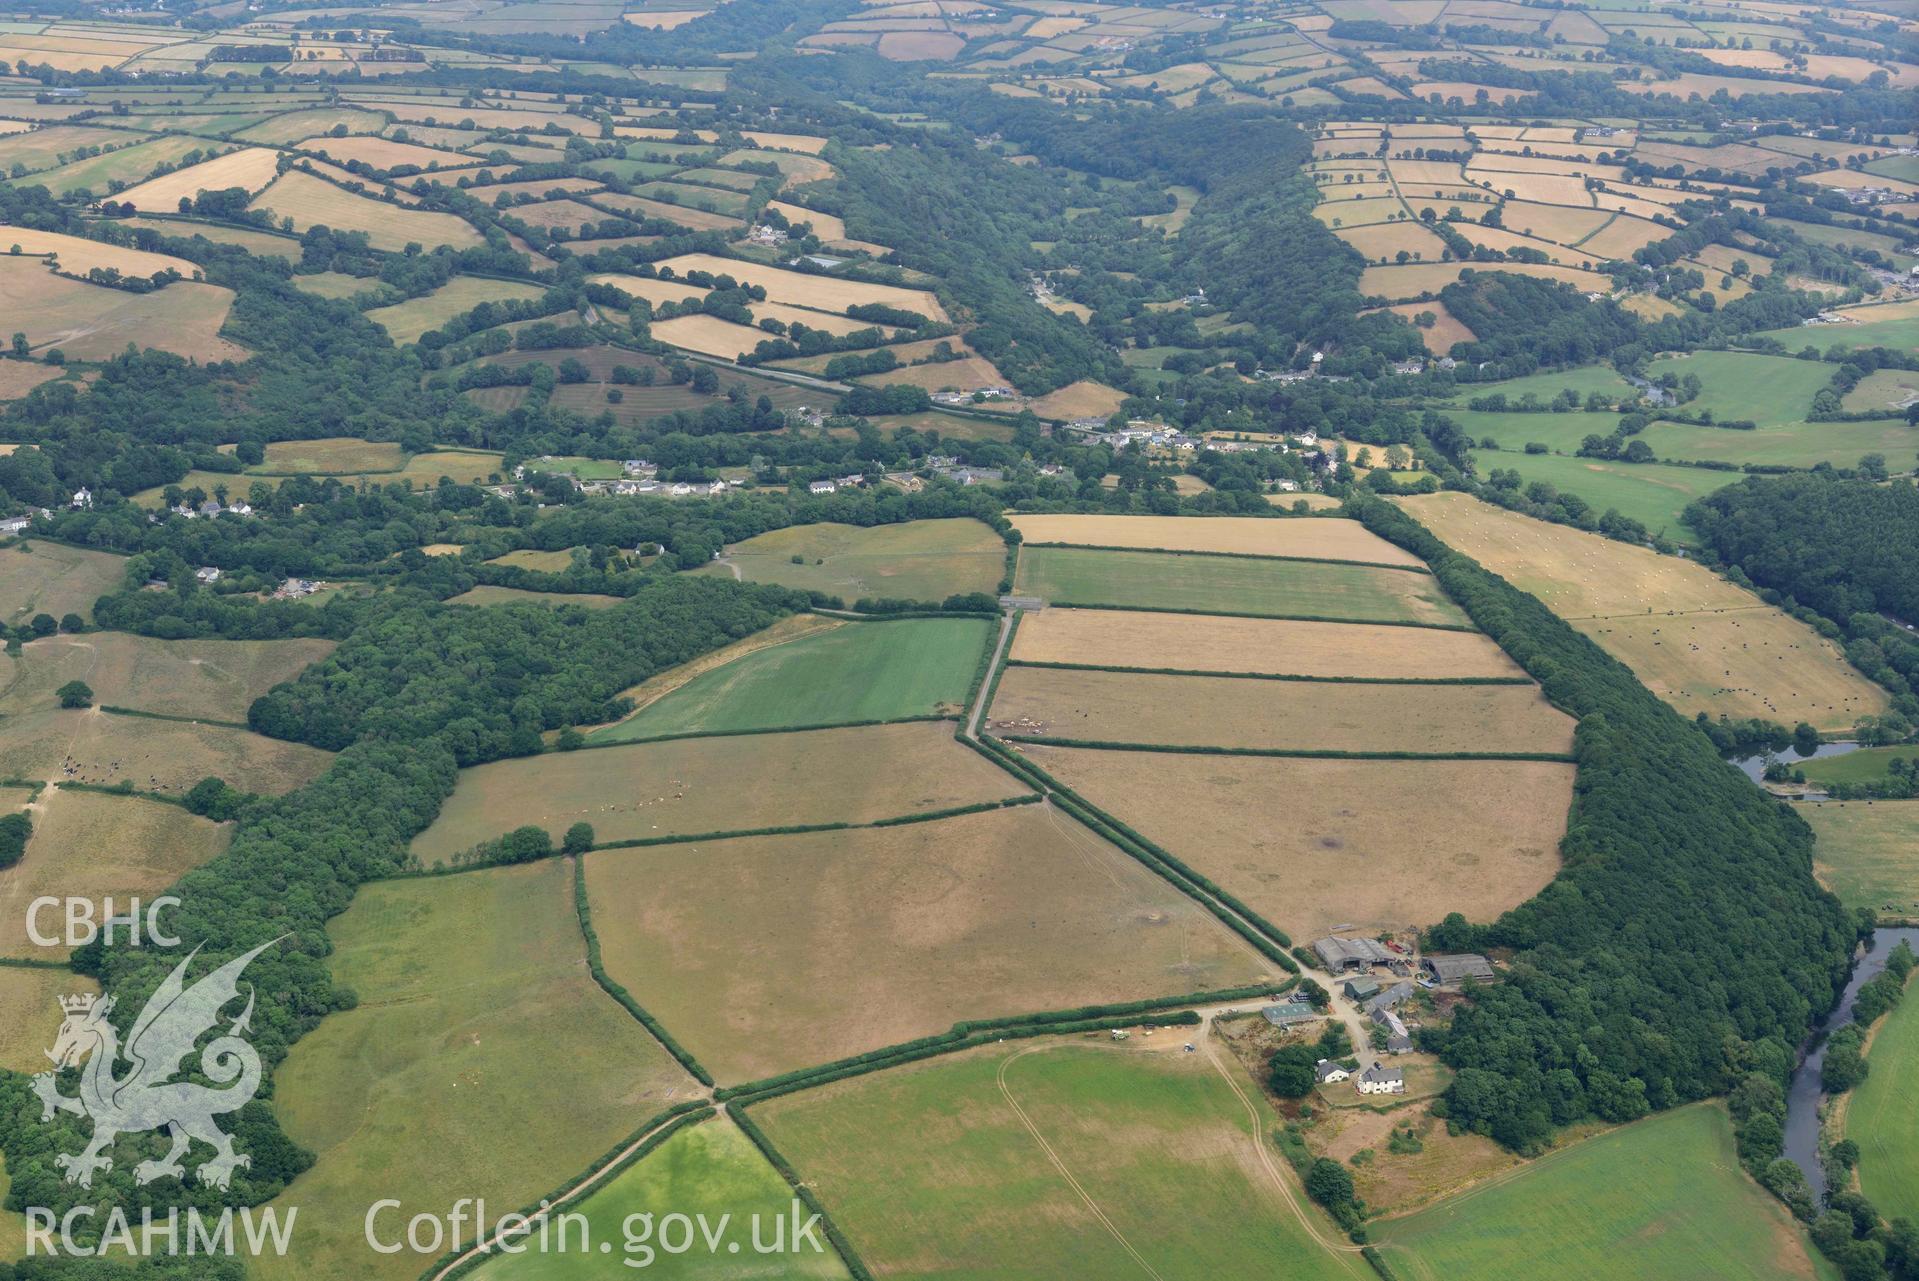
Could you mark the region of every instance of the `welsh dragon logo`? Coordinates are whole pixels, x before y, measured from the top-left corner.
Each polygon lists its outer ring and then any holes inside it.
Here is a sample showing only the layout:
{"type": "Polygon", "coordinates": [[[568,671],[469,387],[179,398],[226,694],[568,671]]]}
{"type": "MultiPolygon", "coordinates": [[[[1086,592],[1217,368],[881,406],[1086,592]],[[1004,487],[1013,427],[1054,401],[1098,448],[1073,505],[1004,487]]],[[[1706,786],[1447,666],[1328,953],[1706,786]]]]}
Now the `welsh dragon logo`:
{"type": "Polygon", "coordinates": [[[142,1009],[122,1049],[110,1018],[115,998],[64,997],[59,1001],[66,1016],[53,1049],[46,1052],[55,1069],[35,1076],[32,1084],[43,1105],[43,1123],[62,1111],[93,1120],[93,1138],[80,1154],[55,1156],[67,1182],[88,1189],[96,1172],[112,1170],[112,1158],[103,1155],[120,1135],[171,1129],[172,1147],[163,1160],[145,1160],[135,1167],[135,1182],[143,1186],[166,1176],[184,1177],[182,1160],[195,1139],[216,1151],[196,1172],[201,1184],[226,1190],[236,1168],[250,1168],[252,1158],[234,1151],[232,1138],[218,1127],[213,1118],[238,1111],[254,1097],[263,1076],[259,1055],[245,1039],[255,1002],[250,990],[245,1008],[226,1033],[210,1041],[198,1054],[200,1074],[214,1086],[176,1080],[200,1039],[218,1023],[221,1009],[238,997],[238,976],[277,939],[232,960],[188,987],[184,978],[198,947],[171,972],[142,1009]],[[77,1097],[58,1092],[58,1071],[83,1064],[77,1097]],[[115,1076],[115,1066],[122,1060],[131,1065],[125,1075],[115,1076]]]}

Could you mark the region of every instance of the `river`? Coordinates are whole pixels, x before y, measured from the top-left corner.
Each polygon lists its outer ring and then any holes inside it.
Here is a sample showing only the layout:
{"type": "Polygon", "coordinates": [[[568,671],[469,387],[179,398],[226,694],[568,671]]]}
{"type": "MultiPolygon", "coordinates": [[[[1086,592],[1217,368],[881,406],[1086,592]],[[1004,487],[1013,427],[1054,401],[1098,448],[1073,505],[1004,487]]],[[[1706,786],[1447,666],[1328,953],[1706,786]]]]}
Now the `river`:
{"type": "Polygon", "coordinates": [[[1817,1042],[1791,1077],[1787,1100],[1787,1114],[1784,1130],[1784,1155],[1802,1168],[1817,1198],[1823,1200],[1827,1186],[1819,1159],[1821,1072],[1826,1051],[1825,1037],[1852,1021],[1856,995],[1861,986],[1884,970],[1889,953],[1902,939],[1919,951],[1919,928],[1891,927],[1876,929],[1853,971],[1839,1005],[1814,1038],[1817,1042]]]}

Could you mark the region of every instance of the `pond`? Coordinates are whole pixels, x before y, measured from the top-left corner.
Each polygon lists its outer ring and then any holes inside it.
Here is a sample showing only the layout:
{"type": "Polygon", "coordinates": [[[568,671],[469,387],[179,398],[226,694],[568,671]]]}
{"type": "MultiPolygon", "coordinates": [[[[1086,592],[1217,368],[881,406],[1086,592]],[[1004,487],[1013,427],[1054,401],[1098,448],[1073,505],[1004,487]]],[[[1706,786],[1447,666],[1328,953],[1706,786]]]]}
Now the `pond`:
{"type": "Polygon", "coordinates": [[[1764,770],[1769,760],[1777,758],[1791,768],[1808,760],[1846,755],[1859,749],[1861,744],[1851,741],[1821,743],[1810,756],[1802,755],[1795,747],[1776,754],[1763,752],[1743,757],[1729,758],[1731,763],[1755,783],[1762,783],[1764,770]]]}

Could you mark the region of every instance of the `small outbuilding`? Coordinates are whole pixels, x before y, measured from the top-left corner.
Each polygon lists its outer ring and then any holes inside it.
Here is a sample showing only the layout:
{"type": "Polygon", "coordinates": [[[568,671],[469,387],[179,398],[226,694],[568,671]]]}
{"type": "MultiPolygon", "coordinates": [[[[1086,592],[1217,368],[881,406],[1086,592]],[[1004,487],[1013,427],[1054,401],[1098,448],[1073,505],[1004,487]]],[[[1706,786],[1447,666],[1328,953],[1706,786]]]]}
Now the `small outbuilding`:
{"type": "Polygon", "coordinates": [[[1481,954],[1426,955],[1421,961],[1421,966],[1434,981],[1442,985],[1457,984],[1469,979],[1481,982],[1494,981],[1497,976],[1490,962],[1481,954]]]}

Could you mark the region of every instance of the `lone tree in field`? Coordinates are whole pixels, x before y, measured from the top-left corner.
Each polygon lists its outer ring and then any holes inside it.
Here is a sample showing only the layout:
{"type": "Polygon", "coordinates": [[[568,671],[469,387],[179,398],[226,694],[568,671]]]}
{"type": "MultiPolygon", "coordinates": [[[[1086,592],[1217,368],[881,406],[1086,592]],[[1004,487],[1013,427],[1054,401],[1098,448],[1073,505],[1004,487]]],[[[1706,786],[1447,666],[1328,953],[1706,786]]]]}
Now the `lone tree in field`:
{"type": "Polygon", "coordinates": [[[73,680],[61,686],[56,692],[61,707],[69,709],[90,707],[92,703],[93,692],[89,686],[80,680],[73,680]]]}
{"type": "Polygon", "coordinates": [[[586,852],[592,848],[595,840],[594,827],[583,821],[574,823],[566,831],[563,838],[562,852],[568,854],[578,854],[586,852]]]}

